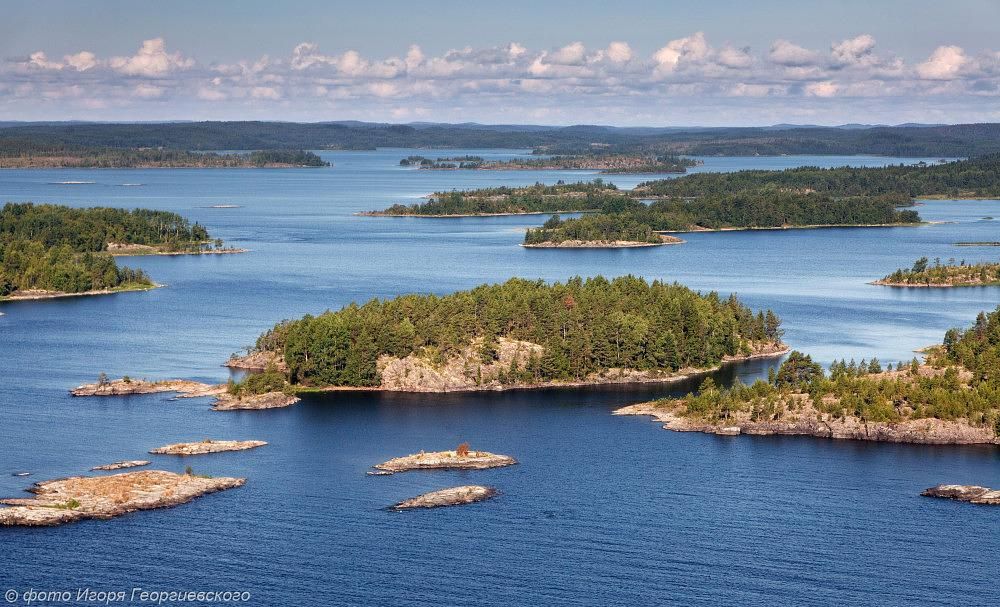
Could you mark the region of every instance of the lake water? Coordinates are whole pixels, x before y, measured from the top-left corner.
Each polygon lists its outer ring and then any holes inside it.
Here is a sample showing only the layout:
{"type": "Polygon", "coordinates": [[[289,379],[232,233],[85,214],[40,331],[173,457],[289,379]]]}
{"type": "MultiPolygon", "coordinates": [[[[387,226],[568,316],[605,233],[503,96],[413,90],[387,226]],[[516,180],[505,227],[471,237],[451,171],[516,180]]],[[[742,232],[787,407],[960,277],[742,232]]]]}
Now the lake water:
{"type": "MultiPolygon", "coordinates": [[[[955,248],[955,241],[998,241],[999,201],[929,201],[918,209],[926,220],[948,222],[913,228],[841,229],[689,234],[682,246],[626,250],[528,250],[518,247],[524,228],[542,223],[541,216],[461,219],[365,218],[353,213],[416,200],[434,190],[591,179],[589,172],[420,171],[396,166],[411,150],[323,153],[333,168],[272,170],[9,170],[0,172],[0,200],[152,208],[176,211],[207,226],[212,234],[253,252],[231,256],[126,258],[169,287],[148,292],[0,305],[0,496],[16,496],[33,481],[85,473],[91,466],[142,455],[165,443],[206,438],[262,439],[271,445],[253,451],[182,459],[156,456],[154,468],[248,477],[247,486],[170,509],[49,529],[0,529],[0,589],[242,590],[260,605],[718,605],[986,604],[1000,576],[1000,510],[922,498],[921,489],[942,482],[1000,486],[1000,452],[995,448],[867,444],[800,438],[723,437],[665,432],[646,418],[610,416],[617,406],[692,389],[694,385],[571,389],[464,395],[340,394],[308,398],[288,410],[213,413],[206,399],[173,399],[160,395],[112,399],[71,399],[66,390],[98,375],[225,381],[223,361],[277,321],[360,301],[410,292],[444,293],[515,276],[561,281],[573,275],[628,274],[680,282],[696,289],[738,293],[752,307],[771,307],[783,317],[787,342],[824,363],[842,357],[910,360],[914,351],[1000,304],[1000,289],[896,290],[866,284],[923,256],[981,261],[997,258],[997,248],[955,248]],[[367,468],[394,455],[453,447],[460,442],[519,458],[519,466],[484,472],[439,472],[367,477],[367,468]],[[391,514],[382,507],[426,491],[466,483],[493,484],[503,493],[493,501],[459,508],[391,514]]],[[[783,157],[775,158],[707,158],[699,171],[896,163],[920,160],[861,157],[783,157]]],[[[758,361],[719,372],[722,381],[760,377],[772,363],[758,361]]],[[[519,152],[444,150],[431,155],[476,154],[499,159],[519,152]]],[[[608,176],[608,180],[628,188],[650,176],[608,176]]]]}

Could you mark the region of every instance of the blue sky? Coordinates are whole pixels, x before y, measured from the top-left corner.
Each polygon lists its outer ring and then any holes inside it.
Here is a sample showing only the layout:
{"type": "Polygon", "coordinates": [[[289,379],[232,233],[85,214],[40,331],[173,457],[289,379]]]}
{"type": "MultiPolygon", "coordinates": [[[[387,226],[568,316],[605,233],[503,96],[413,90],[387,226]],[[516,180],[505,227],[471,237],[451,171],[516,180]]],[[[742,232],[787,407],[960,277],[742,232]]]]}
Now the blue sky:
{"type": "Polygon", "coordinates": [[[1000,0],[882,0],[823,2],[777,0],[692,2],[615,1],[389,2],[76,2],[51,0],[43,3],[7,1],[0,8],[0,120],[89,119],[99,120],[230,119],[530,122],[555,124],[586,123],[662,125],[881,122],[959,122],[1000,120],[1000,0]]]}

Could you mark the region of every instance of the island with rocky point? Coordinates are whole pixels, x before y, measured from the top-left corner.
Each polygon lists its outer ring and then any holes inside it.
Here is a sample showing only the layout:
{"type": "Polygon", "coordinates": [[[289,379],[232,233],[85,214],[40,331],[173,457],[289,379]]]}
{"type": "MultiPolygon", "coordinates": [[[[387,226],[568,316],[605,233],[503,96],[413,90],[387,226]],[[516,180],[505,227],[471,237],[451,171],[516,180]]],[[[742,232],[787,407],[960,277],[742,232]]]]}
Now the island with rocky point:
{"type": "Polygon", "coordinates": [[[993,489],[986,487],[970,485],[955,485],[941,484],[925,490],[920,494],[924,496],[956,500],[977,505],[1000,505],[1000,490],[993,489]]]}
{"type": "Polygon", "coordinates": [[[899,269],[887,276],[870,284],[903,288],[943,288],[1000,286],[1000,262],[967,264],[962,260],[959,264],[952,260],[943,265],[939,259],[932,264],[926,256],[914,261],[913,267],[906,269],[899,269]]]}
{"type": "Polygon", "coordinates": [[[253,374],[241,381],[224,384],[209,384],[187,380],[167,380],[151,381],[143,379],[134,379],[127,376],[114,380],[108,379],[103,373],[99,375],[97,382],[76,387],[69,392],[75,397],[104,397],[138,395],[161,393],[175,393],[182,398],[214,397],[213,409],[218,411],[259,410],[287,407],[296,403],[301,399],[287,391],[287,385],[282,377],[275,380],[275,375],[266,373],[253,374]]]}
{"type": "Polygon", "coordinates": [[[925,349],[926,362],[912,361],[883,369],[879,361],[836,361],[827,373],[807,355],[793,351],[775,374],[767,380],[720,390],[710,379],[705,381],[697,394],[632,405],[614,411],[619,415],[649,415],[661,423],[665,429],[731,435],[805,435],[826,438],[925,444],[1000,444],[1000,405],[994,397],[1000,387],[1000,317],[1000,308],[989,315],[981,314],[969,329],[948,331],[941,346],[925,349]]]}

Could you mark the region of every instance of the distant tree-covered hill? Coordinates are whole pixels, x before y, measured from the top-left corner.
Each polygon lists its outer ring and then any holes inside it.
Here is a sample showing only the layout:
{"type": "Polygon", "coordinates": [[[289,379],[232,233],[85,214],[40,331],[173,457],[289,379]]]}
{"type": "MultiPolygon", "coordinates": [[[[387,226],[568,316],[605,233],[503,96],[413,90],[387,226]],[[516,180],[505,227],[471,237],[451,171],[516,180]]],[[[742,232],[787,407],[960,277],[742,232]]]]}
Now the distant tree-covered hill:
{"type": "Polygon", "coordinates": [[[533,148],[545,153],[582,153],[595,150],[617,153],[634,151],[696,155],[859,154],[964,157],[1000,151],[1000,124],[991,123],[937,126],[912,126],[845,129],[831,127],[659,129],[643,129],[580,125],[564,127],[460,125],[397,125],[362,123],[233,122],[144,123],[140,124],[62,123],[31,124],[0,127],[0,140],[18,138],[50,145],[122,148],[160,148],[184,150],[339,149],[370,149],[378,147],[533,148]]]}

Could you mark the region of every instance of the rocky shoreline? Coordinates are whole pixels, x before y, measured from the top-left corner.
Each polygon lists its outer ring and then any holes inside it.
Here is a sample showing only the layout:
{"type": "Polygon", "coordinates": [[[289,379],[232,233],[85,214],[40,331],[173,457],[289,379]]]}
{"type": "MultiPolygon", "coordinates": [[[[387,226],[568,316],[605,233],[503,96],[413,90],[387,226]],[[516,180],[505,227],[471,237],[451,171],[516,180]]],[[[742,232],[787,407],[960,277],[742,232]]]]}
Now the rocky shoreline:
{"type": "Polygon", "coordinates": [[[390,474],[414,470],[452,470],[456,469],[469,470],[478,470],[509,466],[519,463],[513,457],[481,451],[464,450],[462,455],[456,450],[435,452],[422,452],[392,459],[372,467],[376,470],[390,474]]]}
{"type": "Polygon", "coordinates": [[[557,242],[544,242],[529,244],[520,244],[525,248],[587,248],[604,249],[627,248],[637,248],[654,247],[683,244],[684,240],[670,235],[660,234],[661,242],[648,242],[617,240],[597,240],[593,241],[581,240],[568,240],[557,242]]]}
{"type": "Polygon", "coordinates": [[[472,485],[465,485],[426,493],[400,502],[390,507],[391,510],[400,511],[415,509],[425,509],[469,504],[489,499],[498,495],[498,491],[492,487],[472,485]]]}
{"type": "Polygon", "coordinates": [[[266,441],[252,440],[243,441],[231,440],[220,440],[206,439],[202,441],[172,444],[150,450],[150,454],[188,456],[223,452],[247,450],[267,445],[266,441]]]}
{"type": "Polygon", "coordinates": [[[160,247],[151,245],[114,243],[110,242],[107,245],[107,253],[114,257],[151,256],[175,256],[198,255],[214,255],[237,254],[249,252],[249,249],[235,248],[215,248],[192,250],[183,250],[177,251],[165,250],[160,247]]]}
{"type": "Polygon", "coordinates": [[[924,496],[956,500],[978,505],[1000,505],[1000,490],[991,489],[986,487],[970,485],[939,485],[926,489],[920,494],[924,496]]]}
{"type": "Polygon", "coordinates": [[[150,285],[137,286],[124,288],[104,289],[93,290],[74,293],[36,289],[21,291],[17,291],[12,294],[0,297],[0,302],[24,301],[67,298],[76,297],[107,295],[122,293],[137,292],[143,292],[162,287],[165,285],[155,283],[150,285]]]}
{"type": "MultiPolygon", "coordinates": [[[[370,391],[432,393],[498,391],[639,383],[673,383],[715,371],[727,364],[757,359],[782,357],[791,350],[783,343],[753,344],[751,354],[725,357],[720,365],[709,368],[686,368],[671,372],[611,368],[578,381],[553,381],[509,384],[498,382],[499,373],[510,370],[512,363],[522,367],[533,353],[540,354],[543,347],[537,344],[500,337],[497,341],[496,360],[488,363],[482,361],[478,353],[481,342],[477,341],[441,364],[434,364],[413,354],[403,358],[383,356],[378,359],[377,368],[382,380],[379,386],[323,386],[311,387],[295,386],[301,391],[329,392],[346,391],[370,391]]],[[[277,361],[283,365],[278,354],[270,353],[266,358],[259,352],[246,357],[231,358],[226,364],[235,368],[259,369],[260,360],[277,361]]]]}
{"type": "Polygon", "coordinates": [[[8,506],[0,509],[0,526],[53,526],[88,519],[108,519],[137,511],[177,506],[207,494],[239,487],[245,484],[245,479],[224,477],[214,478],[160,471],[138,471],[105,476],[75,477],[36,483],[29,491],[36,496],[32,498],[12,498],[0,500],[0,504],[8,506]]]}
{"type": "Polygon", "coordinates": [[[913,283],[897,282],[881,279],[867,283],[876,286],[885,286],[895,288],[952,288],[975,287],[991,287],[1000,286],[1000,282],[995,281],[973,282],[947,283],[913,283]]]}
{"type": "Polygon", "coordinates": [[[149,465],[151,462],[147,460],[127,460],[111,463],[111,464],[96,466],[91,468],[91,471],[111,471],[149,465]]]}
{"type": "Polygon", "coordinates": [[[614,411],[613,415],[646,415],[663,424],[664,429],[681,432],[698,432],[730,436],[744,434],[760,436],[777,435],[810,436],[820,438],[901,443],[956,445],[1000,444],[1000,439],[991,428],[974,426],[964,421],[951,421],[929,418],[916,419],[897,422],[870,422],[851,416],[835,419],[828,415],[819,413],[806,402],[802,402],[802,408],[787,419],[756,421],[743,417],[736,417],[724,423],[714,423],[682,415],[684,405],[676,405],[672,408],[653,402],[646,402],[623,407],[614,411]]]}

